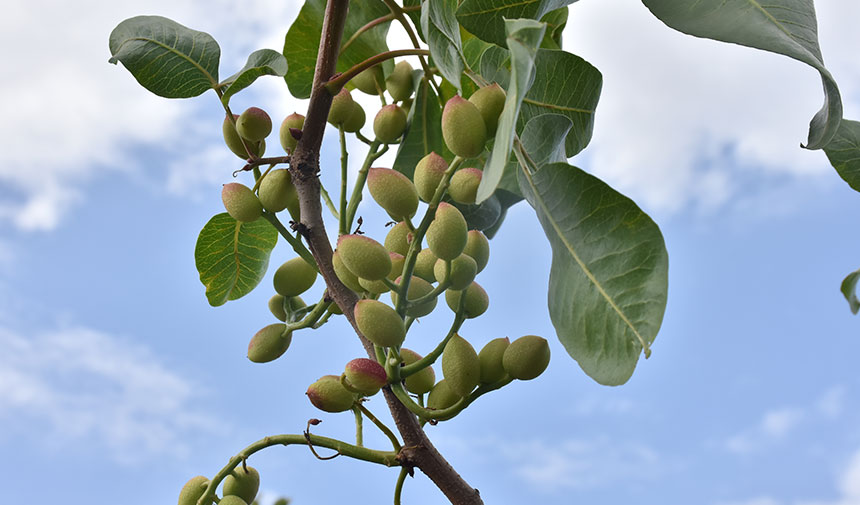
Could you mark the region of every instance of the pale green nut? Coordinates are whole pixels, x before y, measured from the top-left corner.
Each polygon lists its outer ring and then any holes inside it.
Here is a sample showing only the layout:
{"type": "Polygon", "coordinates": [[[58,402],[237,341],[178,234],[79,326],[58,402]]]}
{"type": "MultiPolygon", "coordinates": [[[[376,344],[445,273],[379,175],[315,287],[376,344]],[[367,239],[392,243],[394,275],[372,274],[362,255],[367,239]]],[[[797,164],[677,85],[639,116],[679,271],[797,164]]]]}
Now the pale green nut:
{"type": "Polygon", "coordinates": [[[258,198],[251,189],[244,185],[239,183],[228,183],[223,186],[222,191],[222,201],[226,210],[231,217],[241,222],[253,222],[262,216],[263,208],[258,198]]]}
{"type": "Polygon", "coordinates": [[[385,89],[385,84],[383,78],[383,71],[381,66],[377,65],[364,70],[351,79],[351,81],[356,88],[367,94],[374,95],[378,95],[380,91],[385,89]]]}
{"type": "Polygon", "coordinates": [[[526,335],[513,341],[504,352],[503,359],[503,367],[510,376],[520,380],[530,380],[539,376],[548,366],[550,359],[550,349],[546,339],[533,335],[526,335]]]}
{"type": "Polygon", "coordinates": [[[287,298],[279,294],[275,294],[269,300],[268,305],[270,312],[279,320],[286,323],[287,313],[285,306],[285,302],[289,306],[289,310],[293,312],[307,306],[301,297],[295,296],[287,298]]]}
{"type": "Polygon", "coordinates": [[[359,278],[348,269],[341,258],[339,250],[335,250],[333,253],[332,260],[334,270],[337,276],[344,285],[353,291],[360,293],[365,291],[359,282],[359,278]]]}
{"type": "MultiPolygon", "coordinates": [[[[249,158],[249,154],[246,150],[242,140],[233,123],[226,116],[222,124],[222,132],[225,143],[230,150],[241,159],[245,160],[249,158]]],[[[265,150],[265,141],[254,142],[245,138],[245,140],[251,155],[261,157],[265,150]]],[[[239,116],[234,114],[233,117],[234,121],[238,120],[239,116]]]]}
{"type": "Polygon", "coordinates": [[[457,312],[460,302],[461,297],[464,297],[464,316],[467,318],[474,318],[480,316],[488,309],[489,301],[486,291],[476,282],[472,282],[465,290],[456,290],[448,289],[445,295],[447,304],[452,311],[457,312]]]}
{"type": "MultiPolygon", "coordinates": [[[[406,388],[410,393],[418,395],[425,394],[429,392],[433,389],[435,381],[435,373],[431,366],[427,367],[411,375],[405,379],[406,388]]],[[[412,350],[405,348],[401,348],[400,355],[402,360],[405,365],[410,365],[420,360],[423,356],[412,350]]]]}
{"type": "Polygon", "coordinates": [[[434,386],[427,398],[427,408],[435,410],[441,410],[446,409],[456,404],[462,397],[452,390],[448,383],[445,379],[442,379],[434,386]]]}
{"type": "Polygon", "coordinates": [[[249,342],[247,355],[250,361],[257,363],[264,363],[273,361],[283,355],[289,347],[291,340],[291,332],[285,333],[286,325],[282,323],[276,323],[267,326],[258,331],[249,342]]]}
{"type": "MultiPolygon", "coordinates": [[[[407,292],[407,301],[415,301],[427,295],[434,289],[430,283],[419,277],[412,277],[407,292]]],[[[406,315],[417,318],[425,316],[429,314],[435,309],[437,302],[437,298],[434,298],[417,305],[412,306],[406,310],[406,315]]],[[[396,306],[398,299],[397,294],[391,290],[391,297],[392,303],[396,306]]],[[[401,285],[401,279],[399,276],[394,283],[401,285]]]]}
{"type": "Polygon", "coordinates": [[[384,143],[391,143],[397,140],[404,133],[407,123],[407,116],[405,111],[397,105],[391,104],[382,107],[375,117],[373,125],[373,130],[378,140],[384,143]]]}
{"type": "Polygon", "coordinates": [[[466,204],[474,204],[476,200],[477,191],[482,178],[482,171],[476,168],[468,167],[459,170],[452,175],[448,189],[448,193],[452,200],[459,203],[466,204]]]}
{"type": "Polygon", "coordinates": [[[488,342],[481,350],[478,355],[481,369],[480,378],[481,383],[490,384],[498,382],[504,379],[507,374],[503,365],[503,354],[510,344],[510,340],[506,337],[494,339],[488,342]]]}
{"type": "Polygon", "coordinates": [[[503,110],[506,98],[506,92],[496,83],[480,88],[470,96],[469,101],[475,105],[480,112],[484,120],[488,136],[494,135],[497,129],[498,121],[503,110]]]}
{"type": "Polygon", "coordinates": [[[248,502],[237,496],[231,495],[227,495],[222,498],[218,505],[249,505],[248,502]]]}
{"type": "MultiPolygon", "coordinates": [[[[289,171],[285,169],[276,169],[269,172],[260,183],[258,195],[263,207],[268,211],[274,213],[280,212],[292,206],[298,206],[298,197],[296,189],[291,180],[291,175],[289,171]]],[[[290,211],[292,215],[292,209],[290,211]]]]}
{"type": "Polygon", "coordinates": [[[209,483],[209,479],[203,476],[195,476],[190,479],[181,489],[178,501],[178,505],[197,505],[198,500],[202,497],[206,490],[209,483]]]}
{"type": "Polygon", "coordinates": [[[490,251],[488,238],[480,231],[476,230],[470,230],[467,234],[467,240],[463,253],[471,257],[476,261],[477,267],[478,274],[485,268],[488,263],[490,251]]]}
{"type": "Polygon", "coordinates": [[[403,342],[406,332],[404,322],[395,310],[389,306],[376,300],[364,299],[357,302],[354,309],[356,324],[363,335],[372,342],[383,347],[393,347],[398,346],[403,342]]]}
{"type": "Polygon", "coordinates": [[[475,105],[456,94],[446,103],[442,114],[441,127],[444,141],[451,152],[464,158],[475,158],[483,151],[487,138],[486,127],[482,115],[475,105]]]}
{"type": "Polygon", "coordinates": [[[465,254],[462,254],[450,262],[450,266],[448,266],[446,261],[440,259],[436,261],[434,268],[435,279],[441,283],[447,279],[449,282],[449,288],[455,290],[462,290],[467,288],[475,279],[477,272],[477,265],[474,259],[465,254]]]}
{"type": "Polygon", "coordinates": [[[341,259],[346,267],[357,277],[373,281],[382,279],[388,276],[391,270],[391,260],[388,252],[384,246],[371,238],[357,234],[343,235],[338,238],[337,247],[341,259]]]}
{"type": "Polygon", "coordinates": [[[414,275],[423,279],[429,282],[433,282],[436,280],[434,270],[435,265],[438,260],[437,256],[434,254],[430,248],[423,248],[417,255],[413,271],[414,275]]]}
{"type": "Polygon", "coordinates": [[[273,284],[276,292],[286,297],[298,296],[308,290],[315,283],[317,276],[317,271],[315,267],[309,264],[302,257],[297,257],[283,263],[276,271],[273,280],[273,284]]]}
{"type": "Polygon", "coordinates": [[[296,148],[298,140],[289,129],[293,129],[301,131],[304,125],[305,118],[306,117],[298,113],[292,113],[285,118],[282,122],[279,131],[279,136],[280,142],[284,150],[288,153],[292,153],[296,148]]]}
{"type": "Polygon", "coordinates": [[[223,493],[225,496],[235,496],[240,498],[247,503],[252,503],[256,497],[259,490],[260,482],[260,475],[256,469],[246,464],[244,468],[240,463],[223,481],[223,493]]]}
{"type": "Polygon", "coordinates": [[[398,171],[388,168],[373,167],[368,170],[366,183],[372,197],[389,215],[393,219],[397,221],[408,219],[415,215],[419,202],[416,188],[410,179],[398,171]]]}
{"type": "Polygon", "coordinates": [[[431,152],[422,158],[416,165],[413,177],[414,183],[420,199],[425,202],[431,201],[437,188],[442,180],[449,164],[439,155],[434,152],[431,152]]]}
{"type": "Polygon", "coordinates": [[[414,82],[412,77],[413,69],[411,65],[406,61],[400,61],[395,66],[393,71],[386,79],[386,88],[394,101],[399,102],[406,100],[411,96],[414,90],[414,82]]]}
{"type": "Polygon", "coordinates": [[[411,243],[412,233],[405,221],[401,221],[392,227],[389,231],[384,241],[384,247],[390,252],[394,252],[404,256],[407,254],[411,243]]]}
{"type": "Polygon", "coordinates": [[[255,107],[250,107],[240,114],[236,122],[236,129],[241,137],[255,142],[260,141],[267,137],[272,132],[272,121],[268,114],[262,109],[255,107]]]}
{"type": "Polygon", "coordinates": [[[442,357],[442,370],[444,378],[453,392],[462,397],[466,396],[480,383],[480,363],[477,353],[468,341],[458,335],[454,335],[445,346],[442,357]]]}
{"type": "Polygon", "coordinates": [[[306,394],[313,405],[322,411],[333,413],[342,412],[350,409],[353,405],[356,399],[356,394],[347,390],[342,384],[339,376],[333,375],[327,375],[322,377],[308,387],[306,394]]]}
{"type": "Polygon", "coordinates": [[[341,125],[345,123],[354,111],[352,105],[354,101],[349,92],[346,88],[342,88],[338,94],[333,97],[332,100],[327,119],[329,123],[335,126],[341,125]]]}
{"type": "Polygon", "coordinates": [[[351,110],[343,125],[344,132],[352,133],[356,133],[366,124],[366,115],[364,110],[358,102],[353,101],[350,106],[351,110]]]}
{"type": "MultiPolygon", "coordinates": [[[[374,294],[381,294],[389,291],[390,289],[384,280],[370,281],[362,278],[358,278],[358,283],[367,291],[374,294]]],[[[392,281],[398,278],[402,271],[405,261],[405,257],[397,253],[388,253],[391,260],[392,267],[387,279],[392,281]]]]}
{"type": "Polygon", "coordinates": [[[358,358],[350,361],[345,367],[344,375],[348,384],[348,387],[352,387],[355,391],[365,396],[371,396],[375,394],[387,383],[388,379],[385,369],[376,361],[366,358],[358,358]]]}
{"type": "Polygon", "coordinates": [[[467,241],[467,223],[461,212],[454,206],[445,202],[441,202],[436,210],[434,218],[427,230],[426,235],[428,246],[439,259],[452,260],[456,258],[464,251],[467,241]]]}

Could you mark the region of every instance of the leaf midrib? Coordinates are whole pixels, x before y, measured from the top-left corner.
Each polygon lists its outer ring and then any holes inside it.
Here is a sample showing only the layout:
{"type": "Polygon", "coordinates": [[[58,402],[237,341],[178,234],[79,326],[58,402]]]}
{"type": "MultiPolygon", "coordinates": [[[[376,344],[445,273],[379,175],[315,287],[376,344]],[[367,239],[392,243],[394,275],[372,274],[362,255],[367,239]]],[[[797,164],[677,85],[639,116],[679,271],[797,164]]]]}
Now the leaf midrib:
{"type": "Polygon", "coordinates": [[[131,41],[142,41],[151,43],[161,47],[166,50],[173,53],[190,63],[206,76],[213,88],[217,86],[218,82],[213,77],[210,73],[196,62],[183,53],[173,47],[151,38],[143,37],[133,37],[124,40],[120,45],[116,53],[112,55],[114,57],[121,52],[122,49],[125,44],[131,41]]]}

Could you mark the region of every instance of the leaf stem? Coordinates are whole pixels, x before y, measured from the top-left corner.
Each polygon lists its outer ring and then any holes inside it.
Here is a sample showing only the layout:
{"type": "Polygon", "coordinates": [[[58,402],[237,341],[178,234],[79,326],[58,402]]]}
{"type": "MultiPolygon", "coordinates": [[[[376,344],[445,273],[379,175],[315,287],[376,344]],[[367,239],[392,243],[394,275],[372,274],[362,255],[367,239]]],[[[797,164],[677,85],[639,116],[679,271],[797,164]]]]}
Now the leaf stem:
{"type": "Polygon", "coordinates": [[[264,212],[262,216],[272,224],[292,247],[294,251],[298,254],[309,264],[317,268],[316,261],[311,253],[297,237],[292,235],[277,217],[275,214],[268,212],[264,212]]]}
{"type": "Polygon", "coordinates": [[[347,234],[351,228],[357,208],[362,198],[362,193],[370,166],[374,161],[380,157],[387,151],[387,147],[383,147],[383,149],[379,150],[381,144],[378,140],[374,140],[371,145],[363,164],[358,173],[358,178],[355,183],[353,189],[347,208],[345,225],[347,234]]]}
{"type": "Polygon", "coordinates": [[[391,442],[395,452],[399,452],[402,447],[394,433],[371,412],[358,401],[356,405],[361,413],[374,423],[391,442]]]}
{"type": "Polygon", "coordinates": [[[402,466],[395,485],[394,500],[394,505],[401,505],[401,497],[402,491],[406,476],[408,475],[409,471],[406,467],[403,467],[402,466]]]}
{"type": "Polygon", "coordinates": [[[347,215],[347,201],[348,179],[348,154],[344,129],[342,124],[338,125],[339,139],[341,150],[341,177],[340,200],[339,225],[339,235],[343,235],[348,233],[348,228],[346,219],[347,215]]]}
{"type": "Polygon", "coordinates": [[[405,378],[410,376],[433,364],[442,354],[449,340],[455,335],[462,325],[466,318],[462,313],[457,313],[447,334],[433,351],[432,351],[422,358],[409,365],[400,368],[400,377],[405,378]]]}
{"type": "MultiPolygon", "coordinates": [[[[404,10],[394,0],[383,0],[397,20],[402,26],[406,32],[415,49],[421,49],[420,43],[410,23],[404,14],[404,10]]],[[[432,73],[423,55],[418,55],[419,62],[424,71],[425,77],[430,83],[436,92],[438,97],[441,97],[441,91],[432,77],[432,73]]]]}

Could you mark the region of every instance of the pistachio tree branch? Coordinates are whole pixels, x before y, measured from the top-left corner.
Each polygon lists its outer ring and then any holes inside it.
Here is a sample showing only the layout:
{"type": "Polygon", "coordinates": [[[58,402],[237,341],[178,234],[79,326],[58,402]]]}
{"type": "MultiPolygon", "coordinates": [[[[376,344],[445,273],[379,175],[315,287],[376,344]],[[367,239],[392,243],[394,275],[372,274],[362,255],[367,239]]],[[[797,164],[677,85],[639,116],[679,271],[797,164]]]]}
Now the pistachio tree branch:
{"type": "Polygon", "coordinates": [[[329,93],[333,95],[337,94],[347,82],[361,72],[373,66],[386,60],[400,56],[415,55],[430,55],[429,50],[423,49],[416,49],[403,49],[390,51],[378,54],[357,64],[338,76],[333,76],[325,85],[329,93]]]}

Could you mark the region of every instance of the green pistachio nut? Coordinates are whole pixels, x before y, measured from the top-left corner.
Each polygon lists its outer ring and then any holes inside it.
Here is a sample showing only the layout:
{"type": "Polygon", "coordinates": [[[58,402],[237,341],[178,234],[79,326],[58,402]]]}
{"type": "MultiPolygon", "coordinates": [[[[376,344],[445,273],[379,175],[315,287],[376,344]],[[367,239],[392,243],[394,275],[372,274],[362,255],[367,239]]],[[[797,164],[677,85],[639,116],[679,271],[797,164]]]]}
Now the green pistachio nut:
{"type": "Polygon", "coordinates": [[[510,344],[510,340],[507,337],[494,339],[487,343],[481,350],[478,355],[480,364],[480,382],[486,384],[490,384],[503,380],[507,374],[503,365],[503,354],[510,344]]]}
{"type": "Polygon", "coordinates": [[[228,183],[223,186],[222,191],[222,200],[225,208],[231,217],[241,222],[251,222],[257,220],[262,214],[263,208],[258,198],[251,189],[244,185],[239,183],[228,183]]]}
{"type": "Polygon", "coordinates": [[[475,230],[470,230],[467,234],[467,240],[463,253],[473,258],[477,264],[477,272],[480,273],[486,266],[488,262],[490,252],[488,239],[481,231],[475,230]]]}
{"type": "Polygon", "coordinates": [[[365,396],[371,396],[375,394],[387,383],[388,379],[385,369],[377,361],[366,358],[358,358],[350,361],[345,367],[344,374],[349,385],[359,393],[365,396]]]}
{"type": "Polygon", "coordinates": [[[354,110],[351,105],[354,101],[349,92],[346,88],[342,88],[338,94],[333,97],[329,111],[327,121],[334,126],[338,126],[345,123],[354,110]]]}
{"type": "MultiPolygon", "coordinates": [[[[371,293],[378,294],[388,292],[390,289],[384,280],[371,281],[360,278],[357,280],[363,289],[371,293]]],[[[387,278],[388,279],[393,281],[395,279],[401,274],[405,260],[404,256],[397,253],[389,253],[392,265],[391,270],[387,278]]]]}
{"type": "Polygon", "coordinates": [[[250,107],[240,114],[236,122],[236,129],[241,137],[255,142],[260,141],[267,137],[272,132],[272,121],[268,114],[262,109],[255,107],[250,107]]]}
{"type": "Polygon", "coordinates": [[[411,65],[406,61],[400,61],[395,66],[393,71],[385,80],[387,90],[394,101],[399,102],[406,100],[411,96],[414,90],[414,82],[412,77],[413,69],[411,65]]]}
{"type": "Polygon", "coordinates": [[[260,475],[256,469],[247,465],[244,466],[240,464],[223,480],[223,494],[226,496],[235,496],[240,498],[247,503],[252,503],[256,497],[259,490],[260,482],[260,475]]]}
{"type": "Polygon", "coordinates": [[[434,266],[438,260],[437,256],[434,254],[430,248],[423,248],[417,255],[413,273],[417,276],[429,282],[434,282],[435,280],[434,266]]]}
{"type": "Polygon", "coordinates": [[[464,253],[450,261],[450,267],[445,260],[437,260],[434,267],[435,278],[439,283],[449,280],[449,288],[453,290],[462,290],[467,288],[475,279],[477,272],[477,265],[474,259],[464,253]]]}
{"type": "Polygon", "coordinates": [[[498,121],[504,107],[506,96],[506,92],[496,83],[480,88],[470,96],[469,101],[475,105],[480,112],[485,123],[488,135],[493,136],[497,130],[498,121]]]}
{"type": "Polygon", "coordinates": [[[220,501],[217,505],[248,505],[248,502],[237,496],[231,495],[225,495],[220,501]]]}
{"type": "Polygon", "coordinates": [[[408,252],[412,237],[412,233],[405,221],[401,221],[392,227],[389,231],[384,241],[384,247],[390,252],[394,252],[405,256],[408,252]]]}
{"type": "Polygon", "coordinates": [[[391,270],[391,260],[388,252],[383,245],[372,239],[363,235],[353,234],[340,236],[337,243],[340,257],[346,267],[357,277],[369,280],[380,280],[388,276],[391,270]]]}
{"type": "Polygon", "coordinates": [[[380,91],[385,89],[382,66],[376,65],[361,72],[351,79],[351,81],[357,89],[367,94],[374,95],[378,95],[380,91]]]}
{"type": "Polygon", "coordinates": [[[269,172],[260,183],[259,190],[259,199],[265,209],[270,212],[275,213],[280,212],[287,208],[292,204],[298,205],[298,197],[297,192],[291,180],[291,176],[289,171],[285,169],[276,169],[269,172]]]}
{"type": "Polygon", "coordinates": [[[333,375],[327,375],[322,377],[308,387],[306,394],[313,405],[322,411],[333,413],[342,412],[350,409],[354,403],[356,398],[355,394],[347,390],[342,384],[339,376],[333,375]]]}
{"type": "Polygon", "coordinates": [[[202,497],[206,490],[209,483],[209,479],[203,476],[195,476],[190,479],[181,489],[178,501],[178,505],[197,505],[198,500],[202,497]]]}
{"type": "Polygon", "coordinates": [[[391,143],[395,141],[402,135],[406,128],[407,122],[407,116],[404,110],[397,105],[391,104],[381,108],[374,119],[373,130],[378,140],[384,143],[391,143]]]}
{"type": "Polygon", "coordinates": [[[430,152],[420,160],[416,165],[413,177],[416,188],[420,199],[425,202],[429,202],[433,197],[436,190],[443,178],[445,172],[448,168],[448,163],[440,156],[434,152],[430,152]]]}
{"type": "Polygon", "coordinates": [[[427,408],[435,410],[440,410],[448,408],[457,403],[462,397],[453,391],[446,380],[444,378],[434,386],[427,398],[427,408]]]}
{"type": "Polygon", "coordinates": [[[443,110],[441,122],[441,127],[444,141],[451,152],[464,158],[475,158],[483,151],[487,138],[486,127],[481,113],[475,105],[456,94],[446,104],[443,110]]]}
{"type": "Polygon", "coordinates": [[[520,380],[530,380],[539,376],[548,366],[550,359],[550,349],[547,340],[541,337],[533,335],[526,335],[513,341],[504,352],[503,359],[503,367],[510,376],[520,380]]]}
{"type": "Polygon", "coordinates": [[[279,294],[274,294],[269,300],[268,305],[270,312],[279,320],[286,323],[287,315],[285,304],[287,305],[291,313],[307,306],[302,298],[298,296],[295,296],[287,298],[279,294]]]}
{"type": "Polygon", "coordinates": [[[415,215],[418,207],[418,195],[414,185],[410,179],[398,171],[388,168],[373,167],[368,170],[366,183],[373,198],[389,215],[393,219],[399,221],[410,218],[415,215]]]}
{"type": "MultiPolygon", "coordinates": [[[[407,290],[407,301],[414,301],[427,295],[434,289],[430,283],[419,277],[412,277],[407,290]]],[[[433,298],[418,305],[411,306],[406,310],[406,314],[412,317],[423,317],[429,314],[435,309],[437,302],[437,298],[433,298]]],[[[397,294],[392,290],[391,295],[392,304],[396,305],[398,300],[397,294]]],[[[399,276],[394,283],[401,285],[401,279],[399,276]]]]}
{"type": "Polygon", "coordinates": [[[343,127],[346,132],[355,133],[359,131],[366,123],[366,115],[364,110],[358,102],[353,101],[350,105],[350,111],[348,116],[344,122],[343,127]]]}
{"type": "Polygon", "coordinates": [[[354,313],[356,324],[363,335],[372,342],[380,346],[387,347],[399,346],[405,338],[405,326],[403,320],[393,308],[379,301],[370,299],[365,299],[357,302],[355,306],[354,313]]]}
{"type": "Polygon", "coordinates": [[[332,260],[334,271],[343,284],[353,291],[358,292],[363,292],[364,290],[359,282],[359,278],[348,269],[341,258],[339,250],[335,250],[333,253],[332,260]]]}
{"type": "Polygon", "coordinates": [[[282,122],[279,131],[279,137],[281,145],[287,153],[291,153],[295,150],[298,140],[289,129],[302,130],[304,125],[305,116],[297,113],[292,113],[285,118],[282,122]]]}
{"type": "MultiPolygon", "coordinates": [[[[225,117],[222,127],[222,133],[227,147],[236,155],[243,160],[249,158],[248,151],[247,153],[242,139],[236,129],[233,123],[229,119],[225,117]]],[[[254,142],[245,138],[245,140],[251,155],[258,156],[262,156],[265,150],[265,141],[254,142]]],[[[239,117],[238,115],[232,115],[235,122],[239,117]]]]}
{"type": "Polygon", "coordinates": [[[258,331],[252,338],[249,343],[247,356],[252,362],[259,363],[264,363],[273,361],[283,355],[288,348],[291,342],[291,332],[284,334],[286,329],[286,325],[282,323],[276,323],[267,326],[258,331]]]}
{"type": "Polygon", "coordinates": [[[454,335],[445,346],[442,357],[442,370],[444,378],[453,392],[462,397],[466,396],[480,383],[480,363],[477,353],[468,341],[458,335],[454,335]]]}
{"type": "MultiPolygon", "coordinates": [[[[410,393],[418,395],[425,394],[429,392],[433,389],[435,381],[435,373],[430,365],[404,379],[406,388],[410,393]]],[[[423,358],[416,352],[406,348],[401,348],[400,353],[402,360],[405,365],[410,365],[423,358]]]]}
{"type": "Polygon", "coordinates": [[[302,257],[297,257],[283,263],[275,272],[273,280],[274,287],[276,292],[286,297],[296,296],[308,290],[314,283],[317,277],[317,271],[315,267],[310,265],[302,257]]]}
{"type": "Polygon", "coordinates": [[[452,200],[459,203],[466,204],[475,204],[477,192],[482,176],[482,171],[476,168],[466,167],[455,172],[450,181],[448,193],[452,200]]]}
{"type": "Polygon", "coordinates": [[[467,223],[461,212],[454,206],[445,202],[441,202],[436,210],[434,218],[427,230],[426,235],[428,246],[439,259],[452,260],[458,257],[464,250],[467,240],[467,223]]]}
{"type": "Polygon", "coordinates": [[[448,289],[445,296],[447,304],[452,311],[456,312],[459,306],[461,297],[465,296],[464,303],[464,316],[467,318],[474,318],[480,316],[488,309],[489,301],[486,291],[476,282],[472,282],[465,290],[456,290],[448,289]]]}

